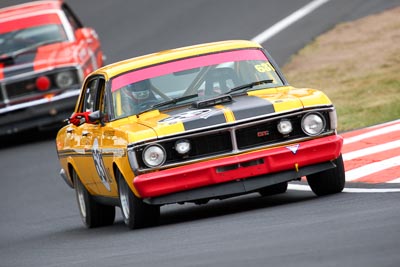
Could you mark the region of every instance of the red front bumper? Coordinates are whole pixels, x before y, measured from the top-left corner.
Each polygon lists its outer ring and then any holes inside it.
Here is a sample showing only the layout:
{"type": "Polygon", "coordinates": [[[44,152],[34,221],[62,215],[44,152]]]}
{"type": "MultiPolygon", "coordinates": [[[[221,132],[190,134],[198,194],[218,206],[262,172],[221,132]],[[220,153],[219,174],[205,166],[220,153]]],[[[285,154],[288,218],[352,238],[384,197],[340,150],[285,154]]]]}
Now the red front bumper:
{"type": "Polygon", "coordinates": [[[342,136],[334,135],[317,139],[299,143],[297,149],[294,145],[282,147],[265,149],[207,161],[196,163],[161,171],[140,175],[134,178],[134,185],[141,197],[146,198],[156,197],[173,193],[211,185],[273,173],[289,170],[294,170],[303,167],[336,159],[340,155],[343,142],[342,136]]]}

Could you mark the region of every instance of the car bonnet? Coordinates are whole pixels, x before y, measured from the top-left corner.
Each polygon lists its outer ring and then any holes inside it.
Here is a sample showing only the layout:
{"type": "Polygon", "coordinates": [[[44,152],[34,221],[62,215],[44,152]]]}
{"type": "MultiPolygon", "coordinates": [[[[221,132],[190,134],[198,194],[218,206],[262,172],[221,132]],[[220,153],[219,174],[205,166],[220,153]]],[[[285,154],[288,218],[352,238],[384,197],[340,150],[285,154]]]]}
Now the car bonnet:
{"type": "Polygon", "coordinates": [[[151,128],[155,131],[158,137],[161,137],[195,131],[207,131],[208,129],[237,124],[244,122],[273,116],[316,106],[327,105],[331,105],[330,100],[322,92],[311,89],[296,89],[289,86],[276,89],[268,89],[255,91],[245,95],[234,97],[232,102],[201,108],[195,108],[192,106],[186,106],[158,112],[151,112],[142,114],[138,118],[139,123],[151,128]]]}

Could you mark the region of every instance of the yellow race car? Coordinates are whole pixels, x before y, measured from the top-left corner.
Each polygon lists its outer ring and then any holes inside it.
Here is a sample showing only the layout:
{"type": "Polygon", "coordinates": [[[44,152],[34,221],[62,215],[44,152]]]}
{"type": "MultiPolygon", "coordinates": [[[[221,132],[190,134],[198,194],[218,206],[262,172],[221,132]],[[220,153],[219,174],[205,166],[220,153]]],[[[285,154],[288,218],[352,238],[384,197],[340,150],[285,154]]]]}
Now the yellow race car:
{"type": "Polygon", "coordinates": [[[133,229],[157,224],[160,216],[160,207],[166,204],[191,202],[202,204],[212,199],[222,199],[247,193],[258,192],[263,196],[286,192],[288,182],[306,177],[313,192],[319,196],[341,192],[346,184],[341,151],[343,140],[336,132],[337,120],[335,108],[327,96],[320,91],[307,88],[298,89],[290,86],[268,52],[255,42],[237,40],[210,43],[169,50],[130,59],[103,67],[92,73],[85,79],[75,110],[65,126],[58,133],[56,141],[62,176],[69,186],[75,188],[81,216],[88,228],[113,224],[115,217],[115,207],[120,206],[125,223],[133,229]]]}

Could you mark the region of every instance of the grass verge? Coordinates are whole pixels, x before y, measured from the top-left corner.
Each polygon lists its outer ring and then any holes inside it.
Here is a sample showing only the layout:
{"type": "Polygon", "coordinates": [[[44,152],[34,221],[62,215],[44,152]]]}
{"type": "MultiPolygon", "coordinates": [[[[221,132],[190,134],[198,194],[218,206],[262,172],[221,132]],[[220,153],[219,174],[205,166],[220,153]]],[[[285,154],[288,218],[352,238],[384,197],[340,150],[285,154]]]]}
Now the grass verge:
{"type": "Polygon", "coordinates": [[[290,62],[282,68],[290,84],[297,87],[310,87],[325,91],[336,107],[339,120],[339,131],[346,131],[393,120],[400,118],[400,7],[373,15],[351,22],[342,23],[317,38],[291,58],[290,62]]]}

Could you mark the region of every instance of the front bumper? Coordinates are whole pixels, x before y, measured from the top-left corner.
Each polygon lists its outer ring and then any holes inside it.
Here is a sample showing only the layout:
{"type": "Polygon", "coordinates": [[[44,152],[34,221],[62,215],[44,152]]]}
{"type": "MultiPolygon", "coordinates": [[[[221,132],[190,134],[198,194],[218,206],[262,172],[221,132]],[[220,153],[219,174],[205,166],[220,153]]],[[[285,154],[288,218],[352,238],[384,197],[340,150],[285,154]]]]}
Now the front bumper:
{"type": "MultiPolygon", "coordinates": [[[[343,141],[342,137],[337,135],[333,135],[286,146],[259,150],[228,157],[191,164],[184,166],[136,176],[133,182],[137,191],[146,202],[154,204],[162,204],[186,201],[205,198],[219,198],[219,193],[210,191],[209,194],[194,195],[187,197],[172,195],[178,193],[215,185],[220,185],[234,181],[246,180],[252,177],[257,177],[268,181],[260,184],[261,187],[254,188],[253,190],[281,182],[293,180],[309,174],[316,173],[334,167],[330,162],[340,156],[343,141]],[[275,175],[280,172],[285,172],[290,173],[287,175],[275,175]]],[[[226,195],[230,193],[229,189],[222,194],[226,195]]],[[[231,194],[237,194],[236,189],[232,190],[231,194]]]]}
{"type": "Polygon", "coordinates": [[[61,126],[62,121],[69,117],[73,112],[80,90],[78,89],[74,89],[52,97],[47,99],[45,98],[2,108],[0,110],[0,135],[6,135],[25,130],[43,127],[53,124],[60,124],[61,126]]]}

